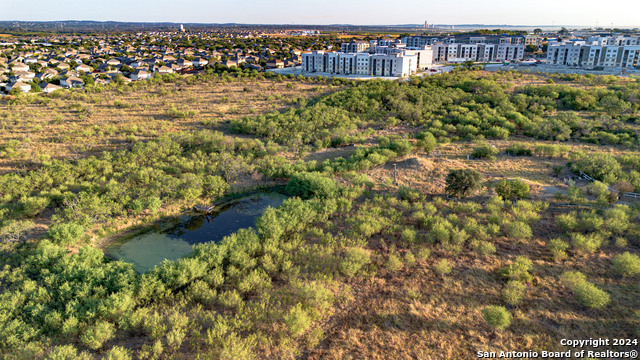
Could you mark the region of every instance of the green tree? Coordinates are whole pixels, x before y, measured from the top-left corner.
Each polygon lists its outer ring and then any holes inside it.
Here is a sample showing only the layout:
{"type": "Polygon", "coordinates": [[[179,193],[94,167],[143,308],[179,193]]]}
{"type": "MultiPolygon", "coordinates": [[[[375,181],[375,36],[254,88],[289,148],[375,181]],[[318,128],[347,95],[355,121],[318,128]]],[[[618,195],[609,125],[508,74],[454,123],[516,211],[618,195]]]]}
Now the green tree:
{"type": "Polygon", "coordinates": [[[523,181],[519,179],[512,180],[508,180],[504,179],[497,184],[495,188],[497,194],[506,200],[515,200],[529,198],[530,194],[530,188],[528,184],[523,181]]]}
{"type": "Polygon", "coordinates": [[[450,171],[446,179],[446,186],[445,190],[448,195],[460,198],[465,197],[480,187],[483,177],[478,171],[470,169],[458,169],[450,171]]]}

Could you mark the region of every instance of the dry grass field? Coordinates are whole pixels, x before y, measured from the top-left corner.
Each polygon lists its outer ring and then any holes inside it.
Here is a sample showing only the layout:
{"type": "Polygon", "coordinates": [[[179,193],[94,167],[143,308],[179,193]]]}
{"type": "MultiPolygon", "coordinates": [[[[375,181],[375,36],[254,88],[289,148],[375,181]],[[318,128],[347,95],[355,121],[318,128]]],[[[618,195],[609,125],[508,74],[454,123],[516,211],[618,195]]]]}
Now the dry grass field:
{"type": "Polygon", "coordinates": [[[125,148],[130,143],[149,140],[167,133],[205,129],[226,131],[226,124],[229,120],[251,115],[262,114],[293,106],[299,98],[305,99],[323,95],[332,90],[328,86],[311,83],[249,79],[229,81],[220,80],[204,83],[190,84],[187,78],[175,83],[153,84],[141,84],[135,87],[107,88],[98,93],[74,91],[63,91],[57,96],[30,95],[34,101],[25,104],[0,101],[0,143],[10,148],[9,154],[0,157],[0,173],[5,173],[56,158],[74,158],[97,154],[103,151],[125,148]]]}

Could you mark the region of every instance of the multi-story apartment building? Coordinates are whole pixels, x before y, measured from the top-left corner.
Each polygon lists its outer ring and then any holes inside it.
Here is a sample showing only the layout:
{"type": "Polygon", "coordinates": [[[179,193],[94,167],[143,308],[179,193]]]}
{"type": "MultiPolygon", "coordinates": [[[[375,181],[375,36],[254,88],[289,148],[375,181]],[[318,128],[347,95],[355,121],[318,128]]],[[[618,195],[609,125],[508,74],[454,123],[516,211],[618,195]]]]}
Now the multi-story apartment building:
{"type": "Polygon", "coordinates": [[[315,51],[302,54],[302,68],[303,72],[317,72],[334,74],[355,75],[375,76],[404,77],[415,73],[417,69],[418,58],[417,55],[408,55],[400,52],[387,54],[381,53],[354,53],[334,52],[315,51]]]}
{"type": "Polygon", "coordinates": [[[348,53],[358,53],[368,51],[371,45],[369,42],[361,41],[355,41],[357,42],[343,43],[341,45],[341,52],[348,53]]]}
{"type": "Polygon", "coordinates": [[[598,67],[607,68],[640,68],[640,42],[638,37],[628,37],[616,36],[614,37],[592,37],[585,41],[573,41],[550,43],[548,49],[547,60],[547,64],[557,66],[572,66],[590,68],[598,67]]]}
{"type": "Polygon", "coordinates": [[[433,63],[454,62],[463,62],[467,61],[482,62],[508,61],[521,60],[524,56],[524,49],[525,37],[476,36],[453,38],[455,37],[439,38],[430,38],[417,36],[403,37],[403,41],[409,46],[418,46],[421,44],[430,44],[433,52],[433,63]]]}

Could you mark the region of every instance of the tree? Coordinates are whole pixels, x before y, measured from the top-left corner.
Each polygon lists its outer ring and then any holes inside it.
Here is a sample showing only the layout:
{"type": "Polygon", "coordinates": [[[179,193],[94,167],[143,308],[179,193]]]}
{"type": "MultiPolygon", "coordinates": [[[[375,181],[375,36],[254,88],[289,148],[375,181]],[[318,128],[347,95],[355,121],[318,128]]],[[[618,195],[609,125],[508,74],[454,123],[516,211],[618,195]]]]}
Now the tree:
{"type": "Polygon", "coordinates": [[[446,180],[446,187],[445,191],[448,195],[460,198],[460,197],[464,197],[480,187],[482,180],[482,176],[478,171],[470,169],[459,169],[450,171],[446,180]]]}
{"type": "Polygon", "coordinates": [[[528,184],[523,181],[519,179],[512,180],[508,180],[504,179],[499,182],[496,186],[496,193],[506,200],[514,200],[526,198],[530,197],[530,188],[528,184]]]}
{"type": "Polygon", "coordinates": [[[535,28],[533,32],[535,35],[539,35],[542,34],[543,31],[541,30],[543,29],[537,28],[536,29],[535,28]]]}

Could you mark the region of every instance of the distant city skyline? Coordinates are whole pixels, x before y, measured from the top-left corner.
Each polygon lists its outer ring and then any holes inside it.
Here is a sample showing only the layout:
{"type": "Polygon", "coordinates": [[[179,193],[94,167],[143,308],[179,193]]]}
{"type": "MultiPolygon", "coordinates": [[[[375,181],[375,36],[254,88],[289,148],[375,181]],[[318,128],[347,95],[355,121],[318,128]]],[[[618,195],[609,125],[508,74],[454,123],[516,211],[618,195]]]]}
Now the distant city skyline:
{"type": "Polygon", "coordinates": [[[611,27],[640,27],[640,0],[611,0],[604,3],[594,0],[542,0],[527,2],[508,0],[490,0],[482,2],[471,0],[458,0],[454,2],[426,2],[422,0],[406,0],[395,2],[376,0],[357,0],[347,1],[327,0],[322,2],[299,0],[281,0],[277,2],[267,2],[255,0],[221,1],[191,0],[174,0],[134,1],[114,0],[102,5],[82,0],[38,0],[26,1],[0,0],[0,21],[36,21],[81,20],[137,22],[212,23],[325,25],[332,24],[377,25],[422,24],[426,21],[431,24],[495,24],[533,26],[565,25],[611,27]]]}

